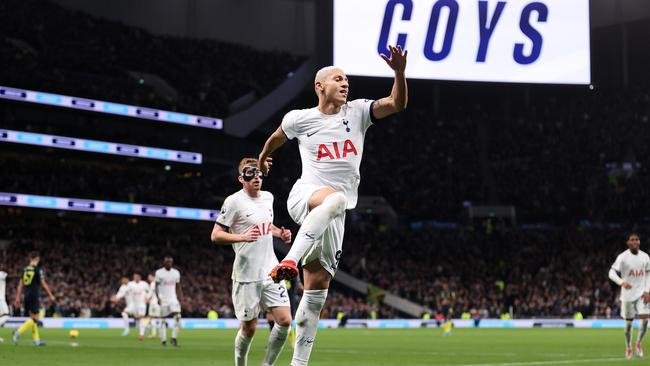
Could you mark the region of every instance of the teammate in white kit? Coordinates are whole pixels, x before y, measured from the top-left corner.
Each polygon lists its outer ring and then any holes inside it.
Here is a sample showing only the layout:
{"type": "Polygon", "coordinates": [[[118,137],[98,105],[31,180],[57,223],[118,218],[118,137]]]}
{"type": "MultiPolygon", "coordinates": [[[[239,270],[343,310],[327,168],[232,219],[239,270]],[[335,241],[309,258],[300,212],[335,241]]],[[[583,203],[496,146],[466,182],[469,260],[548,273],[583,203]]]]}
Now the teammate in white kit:
{"type": "Polygon", "coordinates": [[[640,236],[636,233],[630,233],[627,237],[627,243],[628,249],[619,255],[616,259],[609,272],[609,278],[618,285],[622,287],[620,296],[621,304],[621,315],[626,321],[625,335],[626,345],[626,356],[628,359],[632,358],[633,353],[631,341],[632,337],[632,327],[635,316],[638,314],[642,322],[637,338],[636,345],[637,357],[643,357],[642,342],[646,332],[650,313],[650,264],[650,258],[646,252],[640,250],[640,236]]]}
{"type": "Polygon", "coordinates": [[[149,286],[149,290],[147,298],[148,310],[149,324],[151,335],[151,337],[156,337],[159,325],[160,311],[160,307],[156,293],[155,278],[155,274],[151,273],[148,276],[149,286]]]}
{"type": "MultiPolygon", "coordinates": [[[[6,280],[8,275],[5,271],[0,271],[0,329],[8,321],[9,317],[9,311],[8,306],[6,300],[6,280]]],[[[5,341],[0,336],[0,343],[5,341]]]]}
{"type": "Polygon", "coordinates": [[[118,301],[123,298],[125,302],[125,307],[121,314],[124,324],[124,328],[122,336],[129,336],[129,313],[127,310],[132,308],[133,306],[132,296],[130,295],[128,287],[129,281],[128,277],[125,276],[121,278],[121,285],[116,295],[112,299],[113,303],[118,301]]]}
{"type": "Polygon", "coordinates": [[[289,196],[287,205],[290,215],[301,227],[288,255],[270,274],[275,281],[292,278],[298,275],[297,262],[302,258],[305,290],[297,311],[296,320],[297,325],[296,344],[291,365],[307,365],[316,333],[320,312],[325,302],[331,277],[335,274],[341,257],[346,209],[353,209],[357,202],[357,191],[360,180],[359,168],[363,152],[363,146],[366,130],[377,120],[406,109],[407,103],[407,85],[405,77],[406,58],[407,54],[400,46],[395,47],[389,46],[390,56],[380,55],[394,71],[395,78],[390,96],[375,101],[362,99],[347,101],[349,87],[347,77],[341,69],[330,66],[318,71],[315,78],[315,91],[318,96],[318,106],[310,109],[294,110],[286,114],[280,126],[269,138],[259,156],[259,167],[265,175],[270,167],[269,155],[289,139],[297,138],[302,162],[302,176],[295,184],[289,196]]]}
{"type": "Polygon", "coordinates": [[[173,268],[173,258],[167,255],[164,259],[164,266],[155,272],[156,292],[161,309],[160,310],[161,321],[160,330],[162,345],[166,347],[167,335],[167,323],[166,318],[173,317],[174,321],[170,343],[174,346],[178,348],[178,342],[177,340],[180,329],[181,315],[181,308],[179,298],[182,298],[182,289],[180,283],[180,273],[177,269],[173,268]]]}
{"type": "Polygon", "coordinates": [[[134,317],[139,327],[139,339],[144,341],[145,325],[144,318],[146,315],[146,306],[149,289],[150,288],[148,283],[142,280],[140,273],[135,272],[133,276],[133,281],[128,283],[127,288],[132,300],[131,307],[127,307],[126,312],[134,317]]]}
{"type": "Polygon", "coordinates": [[[257,158],[243,158],[239,165],[239,181],[242,185],[242,189],[226,198],[211,234],[211,241],[216,244],[231,245],[235,253],[232,276],[233,286],[232,295],[236,317],[242,322],[235,341],[235,366],[246,366],[251,342],[255,333],[261,305],[272,314],[275,324],[270,334],[263,365],[273,365],[281,352],[289,333],[291,322],[290,302],[284,283],[274,283],[268,274],[278,262],[273,249],[273,237],[280,238],[289,245],[291,241],[291,232],[283,227],[278,229],[273,223],[273,194],[262,190],[262,175],[257,166],[257,158]]]}

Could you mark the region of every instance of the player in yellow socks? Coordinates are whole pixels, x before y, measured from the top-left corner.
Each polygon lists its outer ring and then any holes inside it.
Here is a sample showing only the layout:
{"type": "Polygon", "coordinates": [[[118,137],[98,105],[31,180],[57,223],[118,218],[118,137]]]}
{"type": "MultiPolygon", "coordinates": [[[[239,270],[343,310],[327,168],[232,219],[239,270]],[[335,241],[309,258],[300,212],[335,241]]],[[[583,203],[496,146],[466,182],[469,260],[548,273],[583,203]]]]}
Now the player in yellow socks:
{"type": "Polygon", "coordinates": [[[55,302],[56,300],[45,280],[44,270],[39,266],[40,258],[38,252],[31,252],[29,256],[30,264],[24,268],[18,287],[14,304],[16,308],[21,308],[21,296],[24,290],[24,308],[29,317],[18,329],[13,332],[13,343],[17,345],[21,334],[31,329],[32,339],[35,346],[43,346],[46,344],[40,340],[38,329],[39,311],[40,307],[39,304],[40,288],[43,287],[52,301],[55,302]]]}

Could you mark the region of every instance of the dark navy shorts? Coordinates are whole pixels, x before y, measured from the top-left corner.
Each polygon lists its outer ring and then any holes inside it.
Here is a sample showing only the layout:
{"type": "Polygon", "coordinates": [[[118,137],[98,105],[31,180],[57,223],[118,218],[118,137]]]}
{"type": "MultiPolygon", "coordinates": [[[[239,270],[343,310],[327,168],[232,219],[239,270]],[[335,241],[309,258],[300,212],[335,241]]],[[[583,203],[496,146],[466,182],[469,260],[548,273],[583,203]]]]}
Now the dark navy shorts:
{"type": "Polygon", "coordinates": [[[40,309],[40,306],[38,297],[34,297],[30,296],[24,298],[24,307],[26,315],[31,313],[32,314],[38,314],[40,309]]]}

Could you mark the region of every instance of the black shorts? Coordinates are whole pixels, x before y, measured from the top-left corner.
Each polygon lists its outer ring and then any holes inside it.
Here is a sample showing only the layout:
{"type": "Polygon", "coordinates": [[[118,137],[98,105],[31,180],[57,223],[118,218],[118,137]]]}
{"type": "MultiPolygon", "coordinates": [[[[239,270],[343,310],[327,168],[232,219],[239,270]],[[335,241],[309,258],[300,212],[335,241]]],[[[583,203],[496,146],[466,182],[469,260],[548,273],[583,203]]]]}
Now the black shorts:
{"type": "Polygon", "coordinates": [[[29,314],[39,314],[40,308],[39,300],[38,297],[29,296],[24,298],[24,308],[26,315],[29,314]]]}

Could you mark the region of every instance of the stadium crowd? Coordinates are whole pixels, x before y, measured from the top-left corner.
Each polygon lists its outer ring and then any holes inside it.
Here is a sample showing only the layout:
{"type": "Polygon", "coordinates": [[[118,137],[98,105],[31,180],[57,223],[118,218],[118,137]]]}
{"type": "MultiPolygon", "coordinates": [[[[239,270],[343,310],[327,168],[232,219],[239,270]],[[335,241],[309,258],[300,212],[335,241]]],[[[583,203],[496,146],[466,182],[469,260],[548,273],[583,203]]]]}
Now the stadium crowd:
{"type": "Polygon", "coordinates": [[[607,273],[617,254],[626,249],[623,232],[615,230],[588,230],[566,229],[544,230],[509,230],[487,234],[479,228],[466,228],[462,230],[441,230],[428,227],[380,232],[370,227],[365,229],[361,226],[348,232],[341,263],[341,268],[388,291],[428,307],[435,312],[442,310],[444,301],[450,302],[457,318],[463,313],[478,312],[484,316],[497,317],[510,312],[517,317],[550,317],[554,316],[573,317],[578,311],[584,316],[610,317],[618,314],[617,289],[608,279],[607,273]]]}
{"type": "MultiPolygon", "coordinates": [[[[46,278],[57,298],[57,304],[43,296],[42,303],[48,315],[71,316],[119,316],[124,303],[114,303],[109,300],[118,290],[121,276],[130,276],[136,271],[146,276],[162,266],[162,256],[173,255],[176,267],[181,271],[183,294],[181,301],[184,317],[205,317],[210,310],[216,311],[220,317],[234,318],[231,297],[231,283],[230,276],[234,254],[229,246],[220,247],[210,244],[209,237],[212,223],[178,222],[161,222],[154,219],[117,219],[86,217],[76,214],[52,214],[41,216],[23,215],[22,209],[0,209],[0,218],[3,223],[3,231],[0,235],[0,269],[8,273],[7,297],[9,305],[13,303],[19,274],[27,264],[27,254],[34,249],[41,254],[46,278]]],[[[349,296],[333,291],[332,296],[328,301],[325,316],[335,318],[339,311],[343,310],[356,316],[367,317],[369,313],[369,306],[361,296],[349,296]]],[[[391,310],[385,310],[381,314],[391,314],[391,310]]]]}

